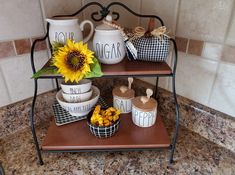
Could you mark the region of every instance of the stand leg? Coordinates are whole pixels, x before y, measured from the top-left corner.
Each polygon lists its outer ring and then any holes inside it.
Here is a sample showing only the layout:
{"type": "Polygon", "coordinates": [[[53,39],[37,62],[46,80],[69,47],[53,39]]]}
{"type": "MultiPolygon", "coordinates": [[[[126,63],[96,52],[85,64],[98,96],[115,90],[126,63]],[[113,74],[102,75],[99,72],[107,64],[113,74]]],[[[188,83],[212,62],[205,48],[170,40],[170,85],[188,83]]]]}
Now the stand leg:
{"type": "Polygon", "coordinates": [[[59,90],[59,85],[57,77],[55,80],[56,82],[56,86],[58,92],[59,90]]]}
{"type": "Polygon", "coordinates": [[[0,162],[0,175],[5,175],[4,169],[3,168],[0,162]]]}
{"type": "Polygon", "coordinates": [[[175,147],[178,135],[179,125],[179,106],[177,100],[175,86],[175,75],[173,75],[172,80],[172,88],[175,105],[176,119],[176,126],[172,142],[171,148],[171,152],[169,160],[170,165],[172,162],[173,164],[173,157],[175,149],[175,147]]]}
{"type": "Polygon", "coordinates": [[[39,146],[39,145],[36,134],[34,120],[34,112],[35,104],[37,96],[38,85],[37,80],[38,79],[34,79],[34,86],[35,84],[34,95],[33,100],[30,113],[30,121],[31,129],[33,137],[34,142],[35,144],[38,157],[40,165],[43,165],[43,162],[40,149],[39,146]]]}
{"type": "Polygon", "coordinates": [[[156,82],[154,94],[155,99],[159,98],[158,97],[158,87],[159,77],[156,77],[156,82]]]}

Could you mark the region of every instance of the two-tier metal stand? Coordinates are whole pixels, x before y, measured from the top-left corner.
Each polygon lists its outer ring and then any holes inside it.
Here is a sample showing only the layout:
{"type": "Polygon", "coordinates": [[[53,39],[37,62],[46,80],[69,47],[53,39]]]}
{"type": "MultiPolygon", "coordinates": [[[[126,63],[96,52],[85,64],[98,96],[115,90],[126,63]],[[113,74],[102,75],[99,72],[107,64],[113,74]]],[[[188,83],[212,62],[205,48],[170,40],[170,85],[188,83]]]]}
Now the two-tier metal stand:
{"type": "MultiPolygon", "coordinates": [[[[169,164],[173,162],[173,157],[177,139],[179,127],[179,107],[177,101],[175,86],[175,79],[177,63],[177,47],[174,39],[170,39],[173,45],[174,51],[174,59],[172,68],[169,67],[167,63],[163,62],[157,63],[153,63],[137,61],[130,61],[125,58],[122,62],[112,66],[106,65],[102,65],[102,70],[104,74],[104,77],[127,76],[132,76],[137,77],[141,76],[152,77],[156,77],[155,98],[158,94],[158,83],[159,77],[172,77],[172,90],[175,106],[175,128],[172,139],[170,139],[165,127],[160,116],[157,117],[157,121],[154,126],[143,130],[143,129],[136,126],[131,122],[131,117],[129,114],[121,116],[121,121],[123,120],[118,133],[109,139],[100,139],[96,138],[90,134],[85,121],[81,121],[58,127],[53,120],[43,141],[39,146],[39,144],[35,129],[34,111],[38,88],[38,79],[55,79],[57,87],[57,91],[59,89],[58,78],[62,78],[61,75],[47,75],[34,79],[34,85],[35,87],[33,100],[30,115],[30,123],[33,137],[40,165],[43,165],[42,151],[51,152],[74,152],[97,151],[121,151],[159,149],[166,149],[170,150],[169,164]],[[76,132],[79,127],[81,129],[76,132]]],[[[63,16],[76,16],[84,10],[91,6],[99,6],[101,10],[98,12],[94,12],[90,15],[94,21],[100,21],[110,13],[110,8],[113,6],[120,6],[122,7],[132,14],[138,17],[149,18],[155,18],[160,21],[162,27],[164,24],[160,17],[153,15],[144,15],[136,13],[123,4],[118,2],[112,2],[106,7],[97,2],[92,2],[87,4],[75,13],[70,15],[60,15],[63,16]]],[[[34,58],[34,50],[37,43],[44,40],[48,39],[49,23],[47,23],[47,33],[43,38],[35,40],[32,45],[31,52],[31,64],[33,73],[36,73],[34,58]]],[[[117,21],[120,14],[116,12],[111,12],[117,21]]],[[[45,67],[49,66],[50,59],[44,66],[45,67]]]]}

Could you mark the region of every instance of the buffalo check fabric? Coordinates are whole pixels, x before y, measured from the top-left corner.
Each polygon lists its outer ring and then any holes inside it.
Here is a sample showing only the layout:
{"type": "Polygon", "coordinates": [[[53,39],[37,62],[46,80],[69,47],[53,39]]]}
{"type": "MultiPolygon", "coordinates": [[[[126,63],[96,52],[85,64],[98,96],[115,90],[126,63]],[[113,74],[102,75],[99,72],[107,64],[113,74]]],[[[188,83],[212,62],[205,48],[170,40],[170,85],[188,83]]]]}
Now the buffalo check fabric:
{"type": "Polygon", "coordinates": [[[117,122],[110,126],[106,127],[93,126],[93,125],[88,122],[88,125],[91,132],[93,134],[97,137],[102,138],[106,138],[110,137],[117,132],[119,127],[120,121],[119,119],[117,122]]]}
{"type": "Polygon", "coordinates": [[[169,53],[170,43],[170,39],[166,36],[162,36],[161,38],[155,37],[141,37],[133,40],[132,42],[135,47],[137,50],[137,60],[148,61],[157,62],[161,62],[166,61],[167,58],[169,53]]]}
{"type": "MultiPolygon", "coordinates": [[[[73,116],[68,112],[62,108],[56,100],[55,101],[55,102],[53,106],[53,109],[55,121],[56,125],[59,126],[63,125],[77,121],[82,120],[87,118],[87,114],[86,116],[73,116]]],[[[102,106],[103,108],[107,108],[109,107],[103,98],[100,97],[97,103],[98,104],[102,106]]]]}

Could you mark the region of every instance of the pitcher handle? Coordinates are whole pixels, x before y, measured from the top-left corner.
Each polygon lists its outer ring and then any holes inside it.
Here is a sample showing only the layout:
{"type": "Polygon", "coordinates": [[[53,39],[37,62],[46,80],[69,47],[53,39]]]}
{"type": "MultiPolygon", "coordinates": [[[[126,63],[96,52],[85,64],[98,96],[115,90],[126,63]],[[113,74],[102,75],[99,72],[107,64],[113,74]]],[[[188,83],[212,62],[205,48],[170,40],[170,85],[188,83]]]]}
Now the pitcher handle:
{"type": "Polygon", "coordinates": [[[94,26],[92,22],[88,20],[85,20],[80,23],[80,28],[82,32],[84,30],[84,26],[87,22],[89,24],[91,28],[90,31],[89,35],[85,38],[83,40],[84,43],[88,42],[91,38],[94,32],[94,26]]]}

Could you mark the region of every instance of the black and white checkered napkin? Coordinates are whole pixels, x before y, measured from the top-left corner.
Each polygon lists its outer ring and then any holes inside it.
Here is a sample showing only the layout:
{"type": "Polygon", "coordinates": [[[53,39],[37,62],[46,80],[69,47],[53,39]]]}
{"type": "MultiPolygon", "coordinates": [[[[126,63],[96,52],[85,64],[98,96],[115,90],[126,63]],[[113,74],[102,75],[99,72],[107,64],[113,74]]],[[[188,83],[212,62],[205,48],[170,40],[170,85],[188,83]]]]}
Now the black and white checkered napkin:
{"type": "Polygon", "coordinates": [[[148,61],[156,62],[160,62],[165,61],[168,56],[169,52],[170,45],[170,41],[168,37],[164,36],[161,37],[163,38],[153,37],[141,37],[136,39],[132,41],[133,43],[133,44],[137,50],[137,60],[148,61]]]}
{"type": "MultiPolygon", "coordinates": [[[[56,125],[59,126],[63,125],[77,121],[82,120],[87,118],[87,114],[86,116],[73,116],[67,111],[62,108],[56,100],[55,101],[55,102],[53,106],[53,109],[55,121],[56,125]]],[[[102,108],[108,108],[109,106],[105,101],[104,99],[100,97],[97,103],[97,104],[101,105],[102,108]]]]}

